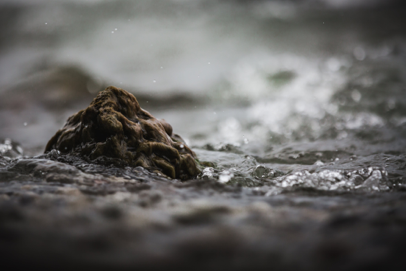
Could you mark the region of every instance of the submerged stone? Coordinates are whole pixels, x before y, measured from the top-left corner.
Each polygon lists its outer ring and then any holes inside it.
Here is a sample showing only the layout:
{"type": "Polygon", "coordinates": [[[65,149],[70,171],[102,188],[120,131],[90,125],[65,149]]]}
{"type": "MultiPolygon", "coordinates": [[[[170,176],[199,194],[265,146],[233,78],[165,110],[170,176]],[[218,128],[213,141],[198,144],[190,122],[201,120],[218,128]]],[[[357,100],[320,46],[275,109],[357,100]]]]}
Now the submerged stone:
{"type": "Polygon", "coordinates": [[[196,159],[195,153],[188,147],[180,136],[173,133],[171,125],[163,120],[158,120],[145,110],[141,108],[137,100],[133,95],[122,89],[111,86],[99,93],[87,108],[69,117],[66,123],[49,141],[45,149],[46,153],[54,149],[58,150],[63,153],[87,158],[94,162],[99,163],[103,161],[103,157],[117,158],[130,166],[141,166],[153,171],[159,171],[171,178],[189,179],[194,177],[200,172],[196,159]]]}

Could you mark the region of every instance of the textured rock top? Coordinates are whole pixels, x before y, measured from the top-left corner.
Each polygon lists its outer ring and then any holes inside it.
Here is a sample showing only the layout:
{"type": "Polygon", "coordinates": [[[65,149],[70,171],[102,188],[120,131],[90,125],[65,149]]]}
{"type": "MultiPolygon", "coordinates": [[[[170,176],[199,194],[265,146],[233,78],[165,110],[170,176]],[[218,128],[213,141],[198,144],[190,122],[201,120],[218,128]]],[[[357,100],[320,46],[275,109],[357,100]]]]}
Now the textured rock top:
{"type": "Polygon", "coordinates": [[[197,175],[200,171],[197,165],[195,153],[188,147],[180,136],[173,133],[171,125],[163,120],[158,120],[145,110],[141,108],[137,100],[133,95],[122,89],[111,86],[100,92],[86,109],[80,111],[68,118],[66,124],[49,141],[44,152],[56,149],[63,153],[86,157],[95,162],[101,162],[103,157],[117,158],[122,160],[130,166],[140,166],[155,171],[159,171],[172,178],[188,179],[197,175]]]}

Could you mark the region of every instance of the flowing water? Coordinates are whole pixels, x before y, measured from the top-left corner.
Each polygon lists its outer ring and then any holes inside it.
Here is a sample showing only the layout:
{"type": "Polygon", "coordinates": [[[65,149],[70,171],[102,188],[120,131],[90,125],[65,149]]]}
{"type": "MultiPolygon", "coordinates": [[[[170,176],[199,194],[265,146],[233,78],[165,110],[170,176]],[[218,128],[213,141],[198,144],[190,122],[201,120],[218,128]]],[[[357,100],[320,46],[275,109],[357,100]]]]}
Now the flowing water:
{"type": "MultiPolygon", "coordinates": [[[[406,210],[406,42],[404,6],[395,1],[228,1],[96,1],[20,1],[0,2],[2,26],[0,48],[0,184],[4,202],[29,194],[72,195],[82,200],[77,194],[103,196],[86,205],[81,217],[112,204],[128,216],[141,217],[145,222],[122,222],[126,229],[135,227],[168,227],[168,221],[190,225],[209,218],[213,230],[178,227],[169,234],[147,232],[142,247],[147,258],[137,262],[148,265],[156,256],[165,262],[177,257],[168,247],[180,247],[179,255],[195,248],[191,243],[203,241],[192,234],[207,236],[233,246],[235,237],[245,245],[238,255],[246,255],[240,264],[265,263],[263,251],[281,251],[283,257],[275,265],[282,268],[324,268],[324,262],[307,263],[306,256],[295,258],[303,246],[315,252],[308,257],[323,254],[313,242],[321,242],[329,263],[340,260],[342,247],[323,243],[326,236],[318,231],[318,227],[330,229],[338,217],[349,215],[363,217],[370,212],[373,218],[364,220],[365,232],[350,224],[346,241],[371,231],[374,238],[379,234],[366,226],[384,216],[382,212],[393,207],[395,233],[385,228],[382,235],[389,240],[401,237],[403,241],[387,241],[384,246],[387,251],[397,251],[405,239],[403,232],[406,210]],[[197,154],[199,160],[212,163],[193,181],[169,180],[140,168],[123,168],[95,165],[54,152],[42,154],[47,141],[64,123],[68,116],[88,105],[97,92],[109,85],[125,88],[136,96],[142,107],[158,118],[164,118],[197,154]],[[295,244],[284,227],[303,227],[295,244]],[[212,214],[227,217],[227,222],[211,221],[212,214]],[[219,226],[225,224],[239,231],[230,233],[219,226]],[[275,240],[265,234],[271,226],[275,240]],[[151,207],[150,212],[140,212],[139,208],[151,207]],[[152,240],[159,245],[148,247],[148,240],[152,240]],[[188,243],[182,232],[192,240],[188,243]],[[293,263],[284,260],[294,257],[293,263]]],[[[382,254],[368,248],[381,248],[361,239],[357,249],[366,249],[366,253],[350,258],[353,269],[374,262],[361,257],[382,254]]],[[[32,226],[25,226],[24,231],[32,230],[39,240],[45,233],[32,226]]],[[[120,261],[118,246],[113,246],[116,252],[109,263],[120,261]]],[[[43,216],[62,210],[44,211],[31,207],[43,216]]],[[[340,239],[340,230],[332,230],[331,236],[340,239]]],[[[220,254],[231,253],[228,247],[218,249],[220,254]]],[[[107,216],[115,216],[115,210],[108,209],[107,216]]],[[[88,259],[74,259],[79,262],[94,263],[88,259]]],[[[121,262],[127,263],[129,257],[126,253],[121,262]]],[[[217,242],[207,241],[208,249],[217,242]]],[[[200,247],[195,254],[207,251],[200,247]]],[[[51,252],[53,246],[44,246],[51,252]]],[[[67,240],[59,236],[60,243],[67,240]]]]}

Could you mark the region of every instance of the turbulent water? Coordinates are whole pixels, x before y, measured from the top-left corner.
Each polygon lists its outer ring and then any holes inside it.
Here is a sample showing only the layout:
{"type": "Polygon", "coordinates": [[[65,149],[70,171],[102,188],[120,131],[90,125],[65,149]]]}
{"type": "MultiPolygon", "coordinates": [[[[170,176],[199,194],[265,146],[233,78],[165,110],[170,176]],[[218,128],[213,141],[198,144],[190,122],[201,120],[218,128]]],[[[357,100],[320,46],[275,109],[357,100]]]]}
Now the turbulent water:
{"type": "Polygon", "coordinates": [[[397,267],[406,237],[403,232],[406,214],[406,40],[404,8],[395,1],[204,1],[21,1],[0,2],[1,27],[0,34],[0,221],[4,222],[4,234],[0,236],[11,251],[25,247],[26,259],[36,263],[48,262],[35,250],[36,244],[49,254],[56,249],[58,257],[48,264],[68,262],[126,267],[136,265],[162,267],[167,263],[194,265],[198,262],[223,267],[235,257],[232,267],[243,269],[248,266],[262,267],[273,261],[275,268],[322,269],[333,264],[338,268],[354,269],[376,265],[397,267]],[[83,159],[62,155],[56,152],[42,154],[46,143],[71,114],[86,107],[98,91],[110,85],[124,88],[135,95],[144,109],[170,123],[195,151],[200,161],[210,162],[213,167],[205,167],[197,179],[184,182],[171,180],[139,168],[94,165],[83,159]],[[83,242],[85,257],[74,256],[74,248],[83,242]],[[133,260],[134,252],[142,255],[133,260]],[[50,240],[56,238],[57,248],[50,240]]]}

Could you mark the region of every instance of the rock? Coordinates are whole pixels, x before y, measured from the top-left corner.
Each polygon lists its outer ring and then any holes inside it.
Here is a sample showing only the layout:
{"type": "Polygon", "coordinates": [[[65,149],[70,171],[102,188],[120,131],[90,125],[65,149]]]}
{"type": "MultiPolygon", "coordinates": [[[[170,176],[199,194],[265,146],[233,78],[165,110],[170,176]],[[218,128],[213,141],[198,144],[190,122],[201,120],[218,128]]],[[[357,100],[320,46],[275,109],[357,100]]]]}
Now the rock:
{"type": "Polygon", "coordinates": [[[86,158],[96,163],[103,163],[103,157],[117,158],[132,167],[141,166],[153,171],[158,171],[172,178],[189,179],[194,177],[200,172],[195,153],[188,147],[180,136],[173,133],[171,125],[163,120],[158,120],[145,110],[141,108],[137,100],[133,95],[122,89],[111,86],[98,94],[88,107],[69,117],[66,123],[49,141],[45,149],[46,153],[54,149],[58,150],[62,153],[86,158]]]}

